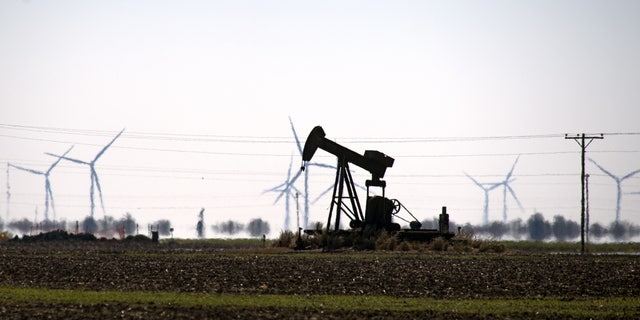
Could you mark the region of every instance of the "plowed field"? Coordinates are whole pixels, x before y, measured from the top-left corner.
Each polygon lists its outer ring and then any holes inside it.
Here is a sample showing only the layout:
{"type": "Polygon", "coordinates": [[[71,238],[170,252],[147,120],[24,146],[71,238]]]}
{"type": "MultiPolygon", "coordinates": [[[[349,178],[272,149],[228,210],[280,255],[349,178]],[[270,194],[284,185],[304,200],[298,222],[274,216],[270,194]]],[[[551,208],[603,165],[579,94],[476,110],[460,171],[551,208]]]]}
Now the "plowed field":
{"type": "MultiPolygon", "coordinates": [[[[606,256],[499,254],[478,255],[460,254],[362,252],[358,253],[284,252],[273,253],[266,250],[239,250],[193,249],[160,245],[128,245],[108,243],[83,244],[0,244],[0,287],[63,289],[95,291],[166,292],[244,295],[316,295],[416,297],[456,300],[542,299],[550,297],[569,300],[578,299],[603,299],[613,297],[640,297],[640,259],[636,256],[606,256]]],[[[387,313],[383,310],[359,311],[341,310],[322,313],[318,310],[263,308],[244,308],[168,307],[164,305],[127,305],[122,303],[81,305],[33,301],[0,306],[0,319],[36,318],[77,319],[132,318],[296,318],[438,318],[449,319],[470,317],[444,313],[420,314],[387,313]]]]}

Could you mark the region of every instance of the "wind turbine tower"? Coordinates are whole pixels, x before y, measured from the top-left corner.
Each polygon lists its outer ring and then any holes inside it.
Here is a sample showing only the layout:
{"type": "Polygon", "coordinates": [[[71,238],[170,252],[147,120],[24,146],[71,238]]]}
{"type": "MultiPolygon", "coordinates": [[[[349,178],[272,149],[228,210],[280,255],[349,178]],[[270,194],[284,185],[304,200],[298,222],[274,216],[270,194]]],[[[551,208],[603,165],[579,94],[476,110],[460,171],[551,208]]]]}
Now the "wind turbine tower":
{"type": "MultiPolygon", "coordinates": [[[[53,214],[53,220],[56,220],[56,214],[53,195],[50,181],[49,176],[54,167],[62,160],[59,158],[45,171],[40,171],[31,169],[8,163],[8,167],[13,167],[13,168],[34,174],[41,175],[45,177],[45,204],[44,217],[47,222],[49,219],[49,207],[51,207],[53,214]]],[[[10,196],[9,191],[8,178],[7,181],[7,198],[11,197],[10,196]]],[[[72,145],[63,155],[64,156],[70,152],[73,147],[72,145]]],[[[8,175],[8,168],[7,169],[7,177],[8,175]]]]}
{"type": "Polygon", "coordinates": [[[90,214],[93,219],[94,216],[95,203],[94,198],[94,188],[97,187],[99,195],[101,205],[103,213],[106,217],[106,211],[104,206],[102,193],[100,184],[98,176],[94,166],[96,162],[124,131],[126,129],[122,129],[112,140],[97,153],[93,160],[89,161],[89,162],[73,158],[47,153],[48,155],[56,157],[79,164],[85,165],[89,166],[91,179],[90,196],[91,207],[90,208],[90,214]]]}
{"type": "Polygon", "coordinates": [[[594,159],[589,158],[589,160],[599,168],[603,172],[607,175],[611,177],[616,183],[617,191],[616,205],[616,209],[615,224],[619,223],[620,216],[621,202],[622,192],[621,183],[625,180],[630,178],[639,173],[640,173],[640,169],[633,171],[626,175],[622,177],[618,177],[614,175],[610,172],[605,169],[593,160],[594,159]]]}

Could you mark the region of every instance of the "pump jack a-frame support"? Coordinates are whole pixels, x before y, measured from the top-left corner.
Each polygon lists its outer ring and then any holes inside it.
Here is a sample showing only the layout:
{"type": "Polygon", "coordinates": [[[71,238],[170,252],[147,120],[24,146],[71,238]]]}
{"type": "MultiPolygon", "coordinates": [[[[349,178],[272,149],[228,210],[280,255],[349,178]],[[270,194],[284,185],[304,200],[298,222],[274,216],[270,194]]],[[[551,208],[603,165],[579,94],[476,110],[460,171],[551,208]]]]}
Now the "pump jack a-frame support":
{"type": "Polygon", "coordinates": [[[354,228],[360,226],[364,220],[363,214],[355,188],[355,184],[351,175],[347,161],[339,158],[336,173],[336,177],[334,185],[332,200],[330,207],[327,223],[327,229],[330,229],[333,210],[336,205],[336,211],[334,229],[337,231],[340,227],[340,216],[343,211],[350,219],[351,217],[350,227],[354,228]],[[351,209],[348,207],[343,208],[344,190],[346,186],[348,195],[351,205],[351,209]]]}

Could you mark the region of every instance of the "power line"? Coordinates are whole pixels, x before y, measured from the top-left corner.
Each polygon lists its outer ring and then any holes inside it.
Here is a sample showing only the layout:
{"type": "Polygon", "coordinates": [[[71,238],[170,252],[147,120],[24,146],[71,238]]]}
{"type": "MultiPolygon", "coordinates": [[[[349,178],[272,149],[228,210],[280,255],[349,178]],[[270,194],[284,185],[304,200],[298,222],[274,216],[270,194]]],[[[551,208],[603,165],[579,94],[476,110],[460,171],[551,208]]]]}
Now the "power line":
{"type": "MultiPolygon", "coordinates": [[[[289,142],[290,138],[278,137],[250,136],[217,135],[199,134],[184,134],[170,133],[144,132],[128,131],[123,137],[130,139],[163,140],[184,141],[204,142],[208,141],[213,142],[249,142],[275,140],[274,142],[289,142]]],[[[18,125],[0,124],[0,128],[3,128],[30,132],[47,133],[64,134],[86,136],[112,136],[114,132],[101,130],[84,130],[46,127],[24,126],[18,125]]]]}
{"type": "MultiPolygon", "coordinates": [[[[166,148],[136,147],[114,145],[113,148],[118,149],[142,151],[169,152],[195,154],[229,156],[275,157],[290,157],[290,154],[258,153],[233,152],[211,151],[182,149],[166,148]]],[[[576,154],[576,151],[551,151],[549,152],[531,152],[509,153],[489,153],[467,154],[444,154],[422,155],[396,155],[395,157],[399,159],[404,158],[451,158],[474,157],[516,156],[521,155],[549,155],[572,154],[576,154]]],[[[48,142],[89,146],[98,147],[103,146],[99,144],[81,143],[74,142],[74,141],[24,137],[0,134],[0,137],[5,137],[33,141],[48,142]]],[[[595,151],[592,153],[640,153],[640,150],[602,150],[600,151],[595,151]]],[[[285,143],[284,141],[280,142],[272,141],[250,141],[244,140],[245,143],[285,143]]]]}
{"type": "MultiPolygon", "coordinates": [[[[153,132],[144,132],[128,131],[123,137],[130,139],[161,140],[202,142],[217,142],[250,143],[258,142],[265,143],[295,143],[290,137],[224,135],[202,134],[185,134],[153,132]]],[[[437,142],[458,142],[481,141],[504,140],[514,140],[545,139],[562,137],[566,134],[556,133],[548,134],[520,135],[478,136],[438,137],[368,137],[336,138],[352,143],[414,143],[437,142]]],[[[0,123],[0,128],[31,132],[48,133],[66,134],[88,136],[111,136],[116,131],[61,128],[55,127],[33,126],[0,123]]],[[[640,135],[640,132],[612,132],[603,134],[621,136],[640,135]]]]}

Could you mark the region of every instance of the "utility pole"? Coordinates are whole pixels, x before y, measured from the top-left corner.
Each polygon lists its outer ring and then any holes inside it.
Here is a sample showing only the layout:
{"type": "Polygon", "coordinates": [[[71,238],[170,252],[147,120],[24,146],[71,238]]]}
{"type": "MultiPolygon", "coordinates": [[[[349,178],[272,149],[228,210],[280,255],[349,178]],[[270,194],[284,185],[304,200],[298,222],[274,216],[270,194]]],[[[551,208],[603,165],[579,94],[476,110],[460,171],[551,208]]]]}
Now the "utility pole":
{"type": "Polygon", "coordinates": [[[594,139],[602,139],[604,138],[603,134],[597,135],[587,135],[583,133],[581,134],[573,135],[565,134],[565,139],[572,139],[578,143],[581,148],[581,253],[584,254],[585,252],[585,213],[586,209],[585,202],[585,190],[586,192],[585,184],[586,180],[585,167],[585,155],[586,149],[589,145],[594,139]]]}
{"type": "Polygon", "coordinates": [[[9,221],[10,211],[10,200],[11,196],[9,178],[9,170],[10,166],[8,162],[7,164],[7,168],[6,173],[7,176],[6,181],[6,218],[7,222],[9,221]]]}
{"type": "Polygon", "coordinates": [[[297,191],[295,195],[296,203],[296,209],[297,225],[298,229],[300,228],[300,224],[299,209],[299,204],[298,200],[299,194],[297,191]]]}
{"type": "Polygon", "coordinates": [[[585,183],[586,203],[586,240],[587,246],[589,243],[589,228],[590,224],[589,203],[589,179],[590,175],[586,173],[585,178],[585,183]]]}

